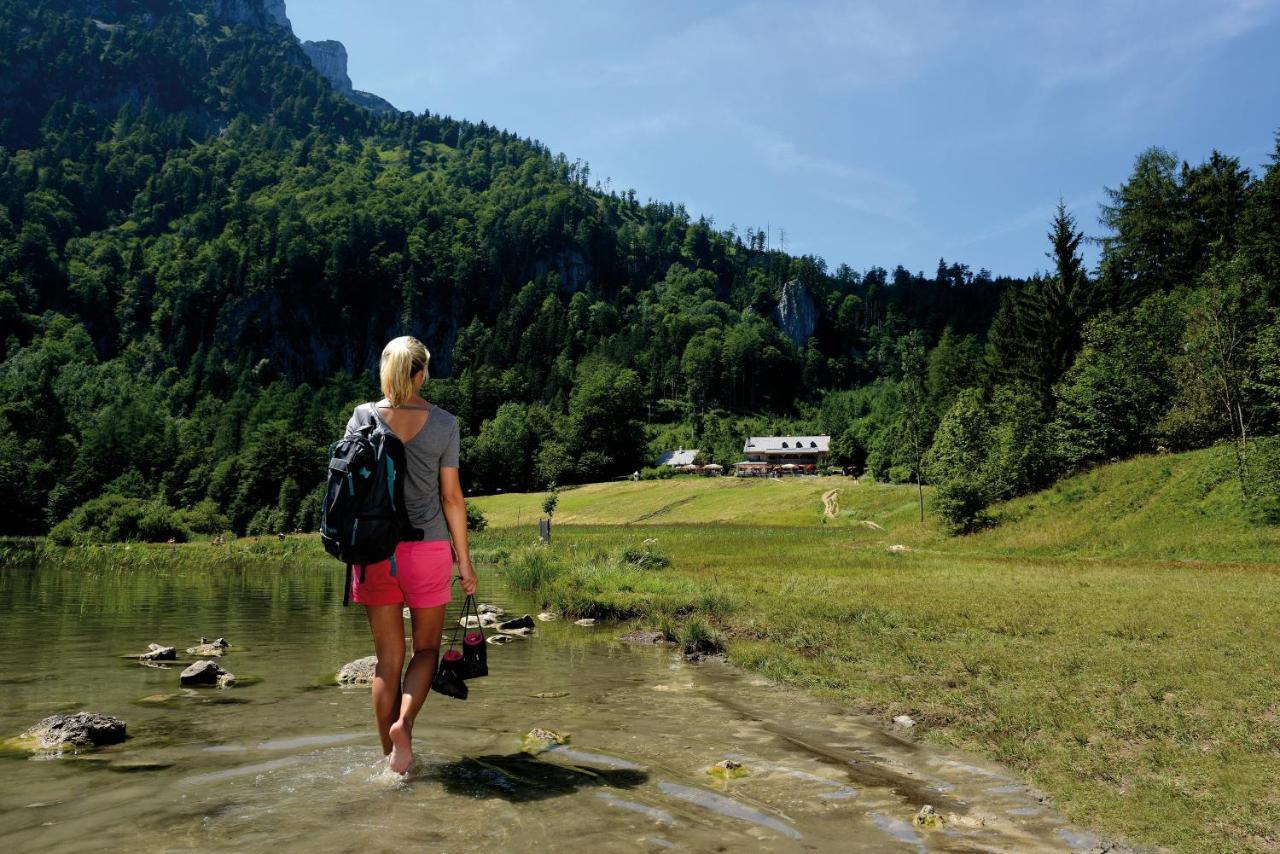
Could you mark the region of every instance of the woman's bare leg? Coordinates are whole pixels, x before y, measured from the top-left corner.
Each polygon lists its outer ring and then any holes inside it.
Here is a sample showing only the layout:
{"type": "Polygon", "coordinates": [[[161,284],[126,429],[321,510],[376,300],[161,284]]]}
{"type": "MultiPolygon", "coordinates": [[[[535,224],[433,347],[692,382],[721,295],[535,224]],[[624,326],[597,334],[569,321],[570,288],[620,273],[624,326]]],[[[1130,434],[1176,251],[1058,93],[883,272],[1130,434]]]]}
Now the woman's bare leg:
{"type": "Polygon", "coordinates": [[[372,687],[372,702],[379,735],[385,755],[391,753],[393,744],[388,730],[400,715],[401,679],[405,655],[405,637],[401,604],[391,605],[365,606],[373,638],[377,660],[372,687]]]}
{"type": "Polygon", "coordinates": [[[390,726],[388,732],[392,745],[389,766],[395,773],[404,773],[412,763],[412,730],[418,713],[424,702],[436,670],[445,613],[445,605],[411,610],[414,653],[403,679],[398,718],[390,726]]]}

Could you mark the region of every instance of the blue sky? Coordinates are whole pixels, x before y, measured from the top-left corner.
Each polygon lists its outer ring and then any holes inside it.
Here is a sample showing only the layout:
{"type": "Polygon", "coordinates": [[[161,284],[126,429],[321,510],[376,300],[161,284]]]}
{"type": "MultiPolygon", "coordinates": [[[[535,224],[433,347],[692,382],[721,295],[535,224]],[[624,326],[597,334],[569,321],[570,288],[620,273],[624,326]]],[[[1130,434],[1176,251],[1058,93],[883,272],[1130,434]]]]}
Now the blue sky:
{"type": "Polygon", "coordinates": [[[353,83],[406,109],[487,121],[591,163],[592,177],[647,198],[680,202],[724,228],[771,227],[775,247],[783,230],[787,249],[859,268],[899,264],[932,273],[940,257],[1017,276],[1046,268],[1047,224],[1060,195],[1088,234],[1096,236],[1103,188],[1124,182],[1139,151],[1157,144],[1196,164],[1217,147],[1257,171],[1268,162],[1280,109],[1280,0],[1223,0],[1219,2],[966,2],[959,0],[770,3],[717,0],[445,2],[422,0],[288,0],[288,13],[300,39],[341,39],[347,46],[353,83]]]}

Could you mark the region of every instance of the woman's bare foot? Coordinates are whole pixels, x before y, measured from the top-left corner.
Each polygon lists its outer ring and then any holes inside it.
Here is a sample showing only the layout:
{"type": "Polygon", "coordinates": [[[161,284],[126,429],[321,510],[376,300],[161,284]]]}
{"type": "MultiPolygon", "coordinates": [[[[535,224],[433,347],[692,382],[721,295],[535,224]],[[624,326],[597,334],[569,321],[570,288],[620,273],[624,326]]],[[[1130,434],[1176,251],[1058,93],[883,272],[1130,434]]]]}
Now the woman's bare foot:
{"type": "Polygon", "coordinates": [[[391,725],[389,732],[392,743],[392,750],[388,757],[388,766],[390,770],[398,774],[403,774],[409,769],[413,761],[411,732],[400,719],[391,725]]]}

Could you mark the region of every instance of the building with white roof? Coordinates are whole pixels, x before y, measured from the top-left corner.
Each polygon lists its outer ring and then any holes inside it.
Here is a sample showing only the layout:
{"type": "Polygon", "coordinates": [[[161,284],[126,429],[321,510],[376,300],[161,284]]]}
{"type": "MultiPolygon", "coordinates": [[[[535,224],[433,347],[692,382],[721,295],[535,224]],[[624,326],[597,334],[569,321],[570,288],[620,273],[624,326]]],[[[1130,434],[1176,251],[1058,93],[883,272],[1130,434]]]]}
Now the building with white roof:
{"type": "Polygon", "coordinates": [[[748,438],[744,446],[744,460],[735,464],[735,472],[740,475],[762,475],[776,473],[809,473],[825,463],[829,453],[830,436],[765,436],[748,438]]]}
{"type": "Polygon", "coordinates": [[[681,467],[691,465],[696,465],[695,461],[699,452],[699,449],[677,449],[679,450],[665,452],[658,458],[654,464],[656,466],[662,466],[681,467]]]}

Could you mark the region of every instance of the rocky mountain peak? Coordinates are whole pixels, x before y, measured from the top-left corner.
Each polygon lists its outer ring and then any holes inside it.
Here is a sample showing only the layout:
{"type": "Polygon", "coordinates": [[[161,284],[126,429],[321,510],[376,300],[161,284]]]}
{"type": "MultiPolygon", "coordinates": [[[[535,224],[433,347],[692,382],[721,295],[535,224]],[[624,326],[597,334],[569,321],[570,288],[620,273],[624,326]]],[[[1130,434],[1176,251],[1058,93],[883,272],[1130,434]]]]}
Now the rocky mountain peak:
{"type": "Polygon", "coordinates": [[[213,0],[213,15],[222,20],[246,25],[264,30],[268,27],[277,27],[286,29],[292,32],[291,25],[286,13],[285,0],[213,0]]]}
{"type": "Polygon", "coordinates": [[[304,41],[300,45],[319,74],[329,81],[336,91],[349,96],[353,91],[353,86],[348,73],[348,55],[344,45],[337,40],[324,40],[320,41],[304,41]]]}

